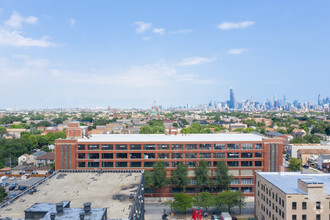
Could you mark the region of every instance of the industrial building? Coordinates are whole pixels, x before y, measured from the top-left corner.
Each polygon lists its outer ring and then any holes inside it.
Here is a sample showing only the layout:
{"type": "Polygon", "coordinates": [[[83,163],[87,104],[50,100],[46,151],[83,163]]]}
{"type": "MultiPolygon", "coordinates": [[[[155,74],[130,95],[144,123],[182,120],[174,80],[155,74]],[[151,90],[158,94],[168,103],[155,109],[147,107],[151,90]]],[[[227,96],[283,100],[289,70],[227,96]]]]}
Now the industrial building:
{"type": "MultiPolygon", "coordinates": [[[[165,162],[168,176],[171,176],[171,171],[176,168],[179,162],[187,163],[189,169],[188,175],[191,179],[190,185],[186,188],[186,193],[199,193],[195,186],[194,173],[194,169],[202,159],[207,160],[210,168],[210,174],[212,177],[218,161],[225,160],[233,176],[233,180],[231,186],[231,190],[241,190],[247,195],[253,196],[255,180],[254,182],[255,171],[279,171],[282,164],[283,140],[275,138],[269,138],[255,134],[201,134],[179,135],[151,134],[129,134],[125,135],[113,134],[85,135],[84,130],[80,128],[78,123],[71,123],[66,131],[67,135],[66,139],[57,139],[55,145],[55,150],[56,170],[63,169],[69,170],[73,169],[95,170],[128,169],[140,169],[151,170],[157,160],[161,160],[165,162]]],[[[174,186],[170,186],[162,191],[162,196],[169,196],[179,190],[174,186]]],[[[147,196],[152,196],[153,192],[149,190],[147,196]]],[[[212,192],[217,192],[217,189],[212,189],[212,192]]]]}
{"type": "Polygon", "coordinates": [[[52,219],[55,215],[55,219],[93,219],[144,220],[144,174],[142,170],[102,171],[73,170],[69,171],[59,170],[47,178],[37,183],[26,190],[19,193],[15,197],[0,205],[0,219],[7,217],[14,219],[52,219]],[[33,193],[30,192],[33,188],[33,193]]]}
{"type": "Polygon", "coordinates": [[[330,174],[302,174],[298,172],[257,172],[256,177],[255,206],[255,217],[260,220],[271,219],[304,220],[315,219],[313,220],[329,219],[330,215],[330,174]]]}

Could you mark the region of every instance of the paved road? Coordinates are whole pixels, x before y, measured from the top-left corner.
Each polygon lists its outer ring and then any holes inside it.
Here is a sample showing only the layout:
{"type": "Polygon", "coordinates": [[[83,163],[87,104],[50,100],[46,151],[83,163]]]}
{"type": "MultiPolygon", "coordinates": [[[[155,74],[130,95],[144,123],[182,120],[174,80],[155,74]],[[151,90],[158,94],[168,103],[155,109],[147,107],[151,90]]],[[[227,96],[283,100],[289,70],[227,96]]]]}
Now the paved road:
{"type": "MultiPolygon", "coordinates": [[[[146,203],[145,206],[146,213],[145,214],[145,219],[148,220],[161,220],[164,212],[164,208],[166,210],[166,214],[170,215],[171,211],[170,207],[171,206],[160,203],[146,203]]],[[[247,202],[246,206],[242,211],[241,215],[246,216],[252,216],[254,213],[254,203],[252,202],[247,202]]],[[[191,219],[191,210],[188,210],[186,215],[183,215],[177,212],[174,213],[174,217],[169,217],[169,219],[191,219]]],[[[207,212],[211,215],[214,211],[219,217],[219,211],[215,209],[211,209],[207,212]]],[[[233,209],[232,212],[234,216],[238,216],[239,212],[239,210],[237,209],[233,209]]]]}

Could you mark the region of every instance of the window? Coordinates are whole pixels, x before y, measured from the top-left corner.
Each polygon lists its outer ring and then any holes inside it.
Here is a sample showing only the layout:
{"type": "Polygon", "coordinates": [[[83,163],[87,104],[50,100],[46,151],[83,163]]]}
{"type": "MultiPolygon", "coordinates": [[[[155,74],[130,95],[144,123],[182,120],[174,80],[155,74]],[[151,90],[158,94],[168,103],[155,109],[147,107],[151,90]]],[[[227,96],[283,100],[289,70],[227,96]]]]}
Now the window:
{"type": "Polygon", "coordinates": [[[214,153],[214,158],[225,158],[225,153],[214,153]]]}
{"type": "Polygon", "coordinates": [[[186,144],[186,150],[197,150],[197,144],[186,144]]]}
{"type": "Polygon", "coordinates": [[[130,145],[130,150],[141,150],[141,145],[139,144],[135,145],[130,145]]]}
{"type": "Polygon", "coordinates": [[[200,150],[211,150],[211,144],[200,144],[200,150]]]}
{"type": "Polygon", "coordinates": [[[144,153],[143,155],[143,159],[155,159],[155,153],[144,153]]]}
{"type": "Polygon", "coordinates": [[[232,179],[231,184],[239,184],[239,179],[232,179]]]}
{"type": "Polygon", "coordinates": [[[113,150],[113,145],[101,145],[101,150],[113,150]]]}
{"type": "Polygon", "coordinates": [[[155,150],[155,145],[144,145],[144,150],[155,150]]]}
{"type": "Polygon", "coordinates": [[[252,158],[253,157],[253,153],[241,153],[241,158],[252,158]]]}
{"type": "Polygon", "coordinates": [[[88,150],[99,150],[99,146],[97,145],[88,145],[88,150]]]}
{"type": "Polygon", "coordinates": [[[172,146],[172,150],[183,150],[183,145],[181,144],[173,144],[172,146]]]}
{"type": "Polygon", "coordinates": [[[102,167],[113,167],[113,162],[102,162],[102,167]]]}
{"type": "Polygon", "coordinates": [[[86,167],[86,163],[84,162],[78,162],[78,167],[86,167]]]}
{"type": "Polygon", "coordinates": [[[239,166],[239,162],[237,161],[228,161],[227,164],[229,167],[238,167],[239,166]]]}
{"type": "Polygon", "coordinates": [[[241,147],[242,150],[252,150],[253,149],[253,145],[251,144],[242,144],[241,147]]]}
{"type": "Polygon", "coordinates": [[[154,162],[144,162],[144,167],[152,167],[154,164],[154,162]]]}
{"type": "Polygon", "coordinates": [[[158,150],[169,150],[169,145],[167,144],[158,144],[158,150]]]}
{"type": "Polygon", "coordinates": [[[138,159],[142,158],[141,153],[131,153],[130,156],[131,159],[138,159]]]}
{"type": "Polygon", "coordinates": [[[117,144],[116,146],[116,150],[127,150],[127,145],[123,144],[117,144]]]}
{"type": "Polygon", "coordinates": [[[316,209],[321,209],[321,203],[320,202],[316,202],[316,209]]]}
{"type": "Polygon", "coordinates": [[[161,159],[169,159],[169,153],[158,153],[158,158],[161,159]]]}
{"type": "Polygon", "coordinates": [[[116,162],[116,167],[127,167],[127,162],[116,162]]]}
{"type": "Polygon", "coordinates": [[[88,159],[99,159],[99,153],[89,153],[88,155],[88,159]]]}
{"type": "Polygon", "coordinates": [[[116,153],[116,158],[119,159],[127,159],[127,153],[116,153]]]}
{"type": "Polygon", "coordinates": [[[95,168],[99,167],[99,162],[88,162],[88,167],[91,168],[95,168]]]}
{"type": "Polygon", "coordinates": [[[85,145],[83,145],[79,144],[78,146],[78,150],[85,150],[85,145]]]}
{"type": "Polygon", "coordinates": [[[302,209],[305,210],[307,209],[307,203],[306,202],[302,202],[302,209]]]}
{"type": "Polygon", "coordinates": [[[307,220],[307,216],[306,215],[302,215],[302,220],[307,220]]]}
{"type": "Polygon", "coordinates": [[[252,161],[242,161],[241,164],[241,166],[249,166],[247,167],[253,166],[253,165],[252,161]]]}
{"type": "Polygon", "coordinates": [[[227,150],[234,150],[239,149],[239,144],[228,144],[227,148],[229,149],[227,150]]]}
{"type": "Polygon", "coordinates": [[[316,215],[316,220],[321,220],[321,215],[319,214],[316,215]]]}
{"type": "Polygon", "coordinates": [[[172,153],[172,159],[182,159],[183,157],[182,153],[172,153]]]}
{"type": "Polygon", "coordinates": [[[82,159],[86,158],[85,154],[83,153],[78,153],[78,159],[82,159]]]}
{"type": "Polygon", "coordinates": [[[262,161],[255,161],[255,166],[258,167],[262,166],[262,161]]]}
{"type": "Polygon", "coordinates": [[[296,210],[297,208],[297,203],[296,202],[292,202],[292,210],[296,210]]]}
{"type": "Polygon", "coordinates": [[[225,144],[214,144],[214,150],[225,150],[225,144]]]}
{"type": "Polygon", "coordinates": [[[239,153],[227,153],[227,158],[239,158],[239,153]]]}
{"type": "Polygon", "coordinates": [[[211,153],[200,153],[199,156],[201,158],[211,158],[211,153]]]}
{"type": "Polygon", "coordinates": [[[255,149],[262,149],[262,144],[255,144],[255,149]]]}
{"type": "Polygon", "coordinates": [[[197,162],[193,161],[194,162],[186,162],[186,165],[189,167],[196,167],[197,166],[197,162]]]}
{"type": "Polygon", "coordinates": [[[292,215],[292,220],[296,220],[297,218],[297,216],[296,215],[292,215]]]}
{"type": "Polygon", "coordinates": [[[102,153],[102,158],[105,159],[113,159],[113,154],[111,153],[102,153]]]}
{"type": "Polygon", "coordinates": [[[262,153],[260,152],[256,152],[255,155],[255,157],[262,157],[262,153]]]}
{"type": "Polygon", "coordinates": [[[243,178],[245,179],[241,179],[241,184],[248,185],[254,184],[253,183],[253,179],[249,178],[243,178]]]}
{"type": "Polygon", "coordinates": [[[241,190],[242,192],[247,193],[252,193],[253,192],[252,187],[242,187],[241,190]]]}
{"type": "Polygon", "coordinates": [[[130,162],[130,167],[141,167],[141,162],[130,162]]]}

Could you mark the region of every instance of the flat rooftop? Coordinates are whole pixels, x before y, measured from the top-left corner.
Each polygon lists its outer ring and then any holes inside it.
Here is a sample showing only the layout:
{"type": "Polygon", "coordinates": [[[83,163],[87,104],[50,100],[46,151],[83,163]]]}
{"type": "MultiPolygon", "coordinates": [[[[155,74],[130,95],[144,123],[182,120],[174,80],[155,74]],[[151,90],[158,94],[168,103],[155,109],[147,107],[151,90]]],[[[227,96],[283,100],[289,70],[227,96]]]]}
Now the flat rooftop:
{"type": "Polygon", "coordinates": [[[323,183],[328,195],[330,195],[330,174],[302,174],[299,172],[257,172],[259,175],[271,183],[282,191],[287,194],[307,194],[304,191],[299,189],[298,186],[298,180],[301,180],[306,183],[323,183]]]}
{"type": "Polygon", "coordinates": [[[11,204],[0,209],[0,219],[5,217],[16,218],[24,218],[24,211],[36,203],[56,203],[64,201],[71,201],[70,206],[72,208],[82,208],[84,202],[92,202],[91,208],[107,208],[107,214],[108,218],[128,218],[130,213],[130,207],[134,202],[128,198],[132,192],[134,196],[142,177],[142,173],[98,173],[92,172],[72,173],[60,172],[42,184],[37,187],[37,191],[31,195],[27,193],[15,201],[11,204]]]}
{"type": "Polygon", "coordinates": [[[81,142],[136,142],[134,143],[141,142],[145,143],[147,142],[151,143],[152,142],[176,142],[174,143],[181,142],[229,142],[233,141],[246,142],[253,141],[260,142],[266,137],[255,134],[180,134],[176,135],[154,134],[94,134],[89,136],[89,138],[86,137],[78,139],[78,143],[81,142]]]}

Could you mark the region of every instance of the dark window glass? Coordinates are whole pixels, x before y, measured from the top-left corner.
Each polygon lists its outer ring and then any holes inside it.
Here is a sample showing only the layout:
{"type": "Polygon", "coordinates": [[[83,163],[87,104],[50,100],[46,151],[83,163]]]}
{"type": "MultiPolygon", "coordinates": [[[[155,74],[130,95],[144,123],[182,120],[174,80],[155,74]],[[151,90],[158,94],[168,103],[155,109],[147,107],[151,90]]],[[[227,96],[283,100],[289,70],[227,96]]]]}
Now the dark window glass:
{"type": "Polygon", "coordinates": [[[116,158],[119,159],[127,159],[127,153],[116,153],[116,158]]]}
{"type": "Polygon", "coordinates": [[[302,215],[302,220],[307,220],[307,216],[306,215],[302,215]]]}
{"type": "Polygon", "coordinates": [[[144,150],[155,150],[155,145],[151,144],[153,145],[149,144],[148,145],[144,145],[144,150]]]}
{"type": "Polygon", "coordinates": [[[113,145],[101,145],[101,150],[113,150],[113,145]]]}
{"type": "Polygon", "coordinates": [[[296,202],[292,202],[292,209],[295,210],[297,209],[297,203],[296,202]]]}
{"type": "Polygon", "coordinates": [[[225,150],[225,144],[214,144],[214,150],[225,150]]]}
{"type": "Polygon", "coordinates": [[[245,152],[246,153],[241,153],[241,158],[252,158],[253,157],[253,153],[245,152]]]}
{"type": "Polygon", "coordinates": [[[316,202],[316,209],[321,209],[321,203],[320,202],[316,202]]]}
{"type": "Polygon", "coordinates": [[[84,162],[78,162],[78,167],[86,167],[86,163],[84,162]]]}
{"type": "Polygon", "coordinates": [[[141,162],[131,162],[130,165],[130,167],[141,167],[141,162]]]}
{"type": "Polygon", "coordinates": [[[239,153],[227,153],[227,158],[239,158],[239,153]]]}
{"type": "Polygon", "coordinates": [[[253,162],[251,161],[242,161],[241,164],[241,166],[250,166],[248,167],[253,166],[253,162]]]}
{"type": "Polygon", "coordinates": [[[239,144],[228,144],[227,146],[228,150],[232,150],[239,149],[239,144]]]}
{"type": "Polygon", "coordinates": [[[113,167],[113,162],[102,162],[102,167],[113,167]]]}
{"type": "Polygon", "coordinates": [[[197,144],[186,144],[186,150],[197,150],[197,144]]]}
{"type": "Polygon", "coordinates": [[[127,162],[116,162],[116,167],[127,167],[127,162]]]}
{"type": "Polygon", "coordinates": [[[141,150],[141,145],[139,144],[135,145],[130,145],[130,150],[141,150]]]}
{"type": "Polygon", "coordinates": [[[262,157],[262,153],[260,152],[256,152],[255,155],[255,157],[262,157]]]}
{"type": "Polygon", "coordinates": [[[307,203],[306,202],[302,202],[302,209],[305,210],[307,209],[307,203]]]}
{"type": "Polygon", "coordinates": [[[159,144],[157,145],[158,149],[159,150],[169,150],[169,145],[167,144],[159,144]]]}
{"type": "Polygon", "coordinates": [[[99,159],[99,153],[89,153],[88,155],[88,159],[99,159]]]}
{"type": "Polygon", "coordinates": [[[78,150],[85,150],[85,145],[83,145],[79,144],[78,146],[78,150]]]}
{"type": "Polygon", "coordinates": [[[297,216],[296,215],[292,215],[292,220],[297,220],[297,216]]]}
{"type": "Polygon", "coordinates": [[[78,153],[78,159],[82,159],[86,158],[86,155],[83,153],[78,153]]]}
{"type": "Polygon", "coordinates": [[[95,168],[99,167],[99,162],[88,162],[88,167],[91,168],[95,168]]]}
{"type": "Polygon", "coordinates": [[[116,150],[127,150],[127,145],[125,144],[117,144],[116,146],[116,150]]]}
{"type": "Polygon", "coordinates": [[[113,159],[113,154],[111,153],[102,153],[102,158],[105,159],[113,159]]]}
{"type": "Polygon", "coordinates": [[[255,161],[255,166],[257,167],[258,166],[262,166],[262,161],[255,161]]]}
{"type": "Polygon", "coordinates": [[[99,145],[88,145],[88,150],[99,150],[99,145]]]}
{"type": "Polygon", "coordinates": [[[138,159],[142,157],[141,154],[142,153],[131,153],[130,156],[131,159],[138,159]]]}
{"type": "Polygon", "coordinates": [[[238,167],[239,166],[239,162],[237,161],[228,161],[227,164],[229,167],[238,167]]]}

